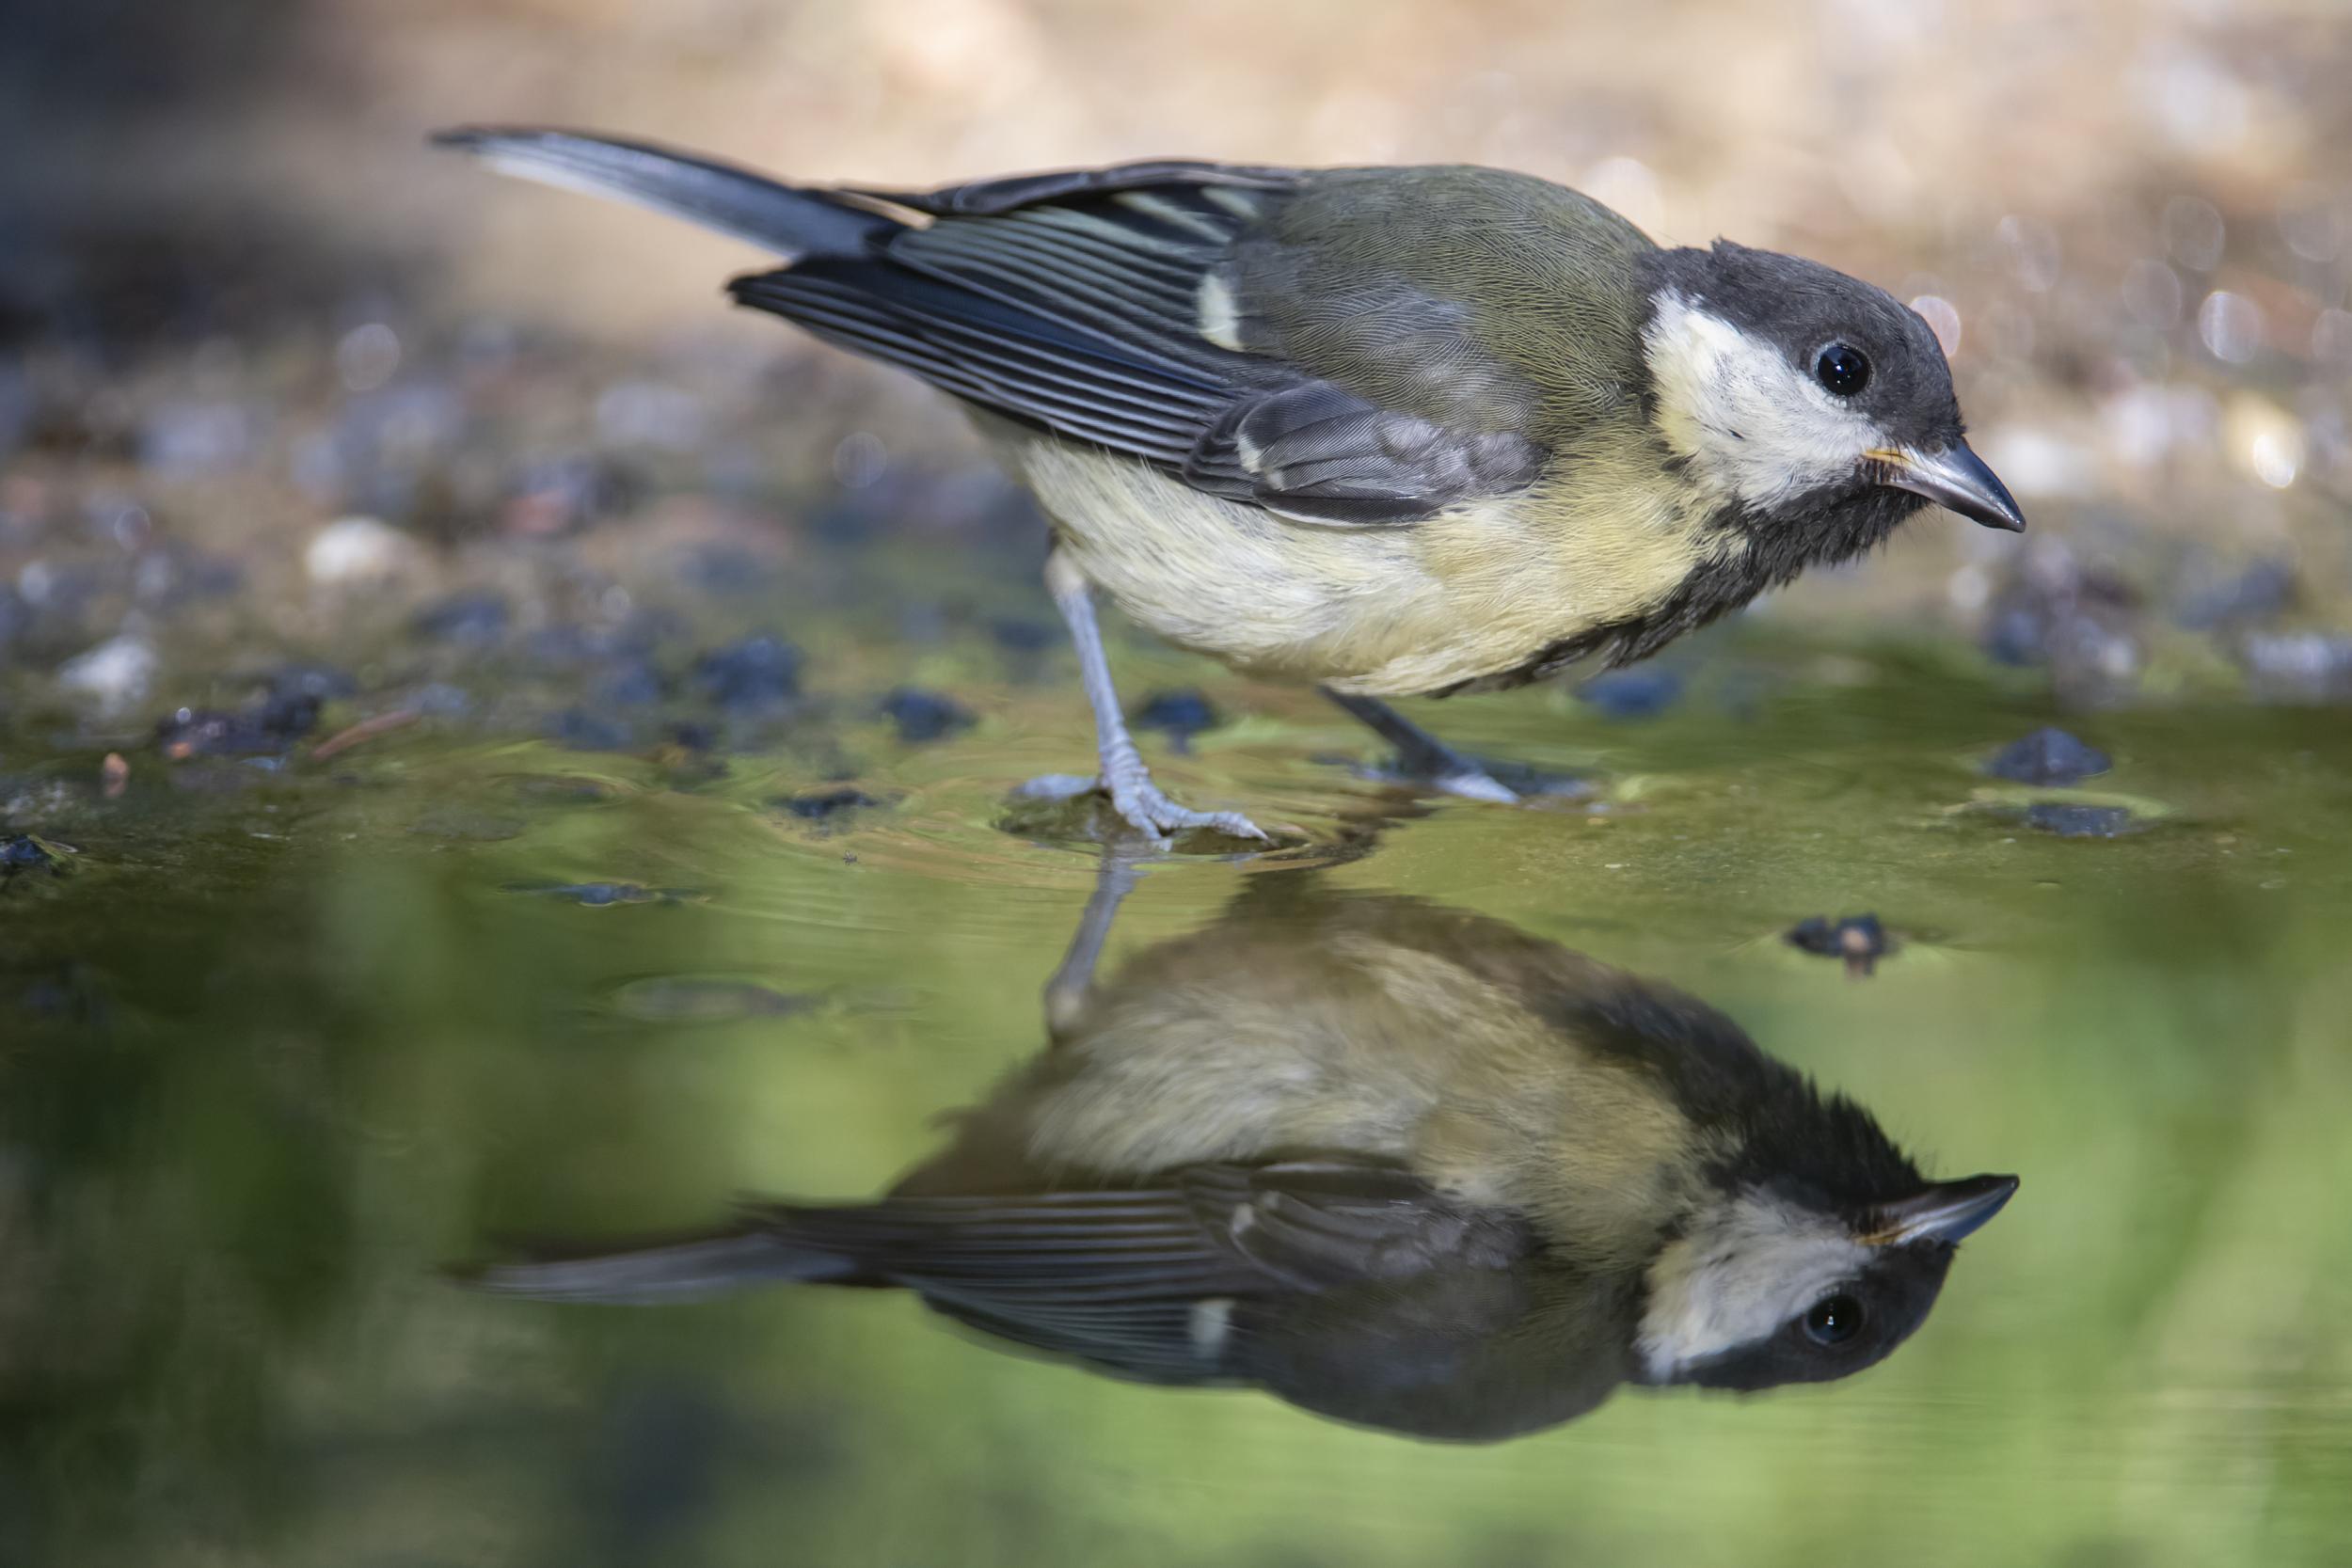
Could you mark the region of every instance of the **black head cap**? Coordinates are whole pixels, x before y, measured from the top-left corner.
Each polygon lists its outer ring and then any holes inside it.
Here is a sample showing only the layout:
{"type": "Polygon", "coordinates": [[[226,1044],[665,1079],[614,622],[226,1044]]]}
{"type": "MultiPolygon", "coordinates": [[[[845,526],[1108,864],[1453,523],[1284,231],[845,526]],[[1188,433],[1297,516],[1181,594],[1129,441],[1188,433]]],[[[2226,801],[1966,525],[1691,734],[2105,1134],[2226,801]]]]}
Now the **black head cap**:
{"type": "Polygon", "coordinates": [[[1708,251],[1677,250],[1661,259],[1673,284],[1715,314],[1780,348],[1789,362],[1905,444],[1931,451],[1958,442],[1965,433],[1948,363],[1938,340],[1924,319],[1880,288],[1810,260],[1718,240],[1708,251]],[[1858,358],[1835,357],[1841,346],[1858,358]]]}

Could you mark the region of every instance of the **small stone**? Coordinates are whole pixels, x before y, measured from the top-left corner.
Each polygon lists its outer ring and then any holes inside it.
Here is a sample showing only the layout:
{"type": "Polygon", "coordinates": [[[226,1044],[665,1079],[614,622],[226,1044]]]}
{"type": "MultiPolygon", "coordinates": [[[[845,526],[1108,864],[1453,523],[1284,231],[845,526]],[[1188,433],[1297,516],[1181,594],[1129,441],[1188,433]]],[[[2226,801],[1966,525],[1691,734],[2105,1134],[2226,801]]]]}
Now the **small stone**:
{"type": "Polygon", "coordinates": [[[2132,812],[2122,806],[2096,806],[2043,802],[2032,805],[2025,812],[2025,819],[2032,828],[2065,838],[2111,838],[2129,832],[2137,825],[2132,812]]]}
{"type": "Polygon", "coordinates": [[[803,820],[824,821],[850,812],[882,806],[886,802],[847,785],[779,799],[775,803],[790,815],[803,820]]]}
{"type": "Polygon", "coordinates": [[[1655,717],[1672,705],[1682,695],[1684,677],[1671,669],[1645,667],[1609,672],[1583,683],[1575,692],[1576,697],[1612,719],[1638,720],[1655,717]]]}
{"type": "Polygon", "coordinates": [[[2070,785],[2109,770],[2110,757],[2069,734],[2054,727],[2044,727],[2007,746],[1986,765],[1986,772],[1995,777],[2036,785],[2070,785]]]}
{"type": "Polygon", "coordinates": [[[409,621],[409,630],[419,638],[469,647],[483,647],[498,642],[504,635],[510,620],[510,607],[504,595],[492,591],[472,591],[451,595],[419,610],[409,621]]]}
{"type": "Polygon", "coordinates": [[[709,652],[697,658],[690,677],[692,685],[705,698],[723,709],[739,714],[774,711],[788,705],[799,695],[800,655],[797,649],[771,635],[756,635],[709,652]]]}
{"type": "Polygon", "coordinates": [[[250,709],[235,712],[182,707],[157,723],[157,744],[167,757],[177,761],[193,756],[256,756],[282,752],[294,740],[314,729],[322,704],[312,695],[274,693],[250,709]]]}
{"type": "Polygon", "coordinates": [[[2252,686],[2264,696],[2296,701],[2338,701],[2352,698],[2352,638],[2312,632],[2249,636],[2245,639],[2239,651],[2252,686]]]}
{"type": "Polygon", "coordinates": [[[1874,912],[1831,920],[1822,916],[1808,917],[1786,933],[1785,941],[1804,951],[1820,956],[1842,958],[1850,977],[1862,978],[1873,974],[1877,960],[1893,951],[1893,943],[1874,912]]]}
{"type": "Polygon", "coordinates": [[[2213,630],[2270,621],[2291,607],[2296,596],[2296,574],[2293,562],[2274,560],[2256,562],[2239,574],[2218,582],[2208,582],[2185,595],[2175,615],[2181,626],[2193,630],[2213,630]]]}
{"type": "Polygon", "coordinates": [[[87,700],[104,715],[119,714],[145,698],[161,663],[157,653],[148,641],[133,633],[114,638],[63,664],[56,673],[59,685],[69,692],[87,700]]]}
{"type": "Polygon", "coordinates": [[[881,704],[882,713],[896,723],[899,738],[910,743],[931,742],[977,722],[975,714],[944,695],[912,688],[898,688],[886,695],[881,704]]]}
{"type": "Polygon", "coordinates": [[[591,908],[656,903],[675,903],[690,895],[680,890],[649,888],[640,884],[625,882],[585,882],[569,884],[511,884],[504,889],[508,892],[552,898],[591,908]]]}
{"type": "Polygon", "coordinates": [[[635,744],[635,731],[627,721],[582,707],[573,707],[559,713],[549,723],[549,735],[561,745],[575,751],[613,752],[629,750],[635,744]]]}
{"type": "Polygon", "coordinates": [[[418,564],[422,554],[415,540],[402,531],[372,516],[353,515],[332,521],[313,535],[304,551],[304,569],[312,582],[322,586],[338,587],[376,583],[401,575],[418,564]]]}
{"type": "Polygon", "coordinates": [[[1156,729],[1168,734],[1172,749],[1181,753],[1189,752],[1192,736],[1219,726],[1223,719],[1200,690],[1188,688],[1151,694],[1131,716],[1131,724],[1137,729],[1156,729]]]}
{"type": "Polygon", "coordinates": [[[54,875],[63,875],[67,868],[66,857],[73,851],[64,846],[52,843],[31,834],[0,835],[0,882],[28,871],[46,869],[54,875]]]}

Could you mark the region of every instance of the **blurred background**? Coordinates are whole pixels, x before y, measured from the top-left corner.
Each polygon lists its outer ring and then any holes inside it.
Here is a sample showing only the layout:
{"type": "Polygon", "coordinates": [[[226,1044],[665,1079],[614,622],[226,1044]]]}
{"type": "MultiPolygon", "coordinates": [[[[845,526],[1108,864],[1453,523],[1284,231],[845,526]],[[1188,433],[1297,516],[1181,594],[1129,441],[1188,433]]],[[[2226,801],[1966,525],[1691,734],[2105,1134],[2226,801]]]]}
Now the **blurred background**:
{"type": "Polygon", "coordinates": [[[2352,1260],[2342,1222],[2352,786],[2352,15],[2331,0],[1299,1],[915,0],[0,0],[0,1563],[1160,1562],[2342,1562],[2352,1541],[2352,1260]],[[1982,451],[2033,519],[2022,541],[1936,517],[1621,676],[1428,709],[1454,738],[1591,780],[1556,810],[1380,805],[1346,768],[1370,744],[1316,701],[1126,637],[1113,653],[1172,791],[1302,825],[1293,861],[1156,868],[1113,952],[1205,923],[1253,875],[1311,875],[1461,904],[1692,990],[1872,1109],[1938,1172],[2018,1168],[2024,1195],[1971,1248],[1928,1330],[1864,1382],[1750,1401],[1623,1397],[1580,1426],[1501,1449],[1435,1449],[1327,1425],[1253,1395],[1167,1395],[984,1352],[893,1300],[784,1294],[667,1313],[568,1312],[468,1297],[436,1272],[515,1235],[586,1236],[707,1223],[740,1190],[863,1196],[931,1147],[928,1126],[1038,1047],[1036,999],[1090,886],[1092,850],[1003,816],[1004,786],[1090,754],[1073,664],[1037,584],[1042,524],[936,394],[724,305],[720,285],[761,258],[664,218],[501,180],[424,142],[467,120],[569,124],[687,145],[804,180],[910,184],[1159,154],[1306,164],[1460,160],[1516,166],[1586,189],[1663,240],[1794,249],[1892,288],[1936,327],[1982,451]],[[1897,945],[1867,982],[1781,940],[1799,919],[1872,911],[1897,945]],[[1983,771],[1999,747],[2048,723],[2082,736],[2109,770],[1983,771]]]}

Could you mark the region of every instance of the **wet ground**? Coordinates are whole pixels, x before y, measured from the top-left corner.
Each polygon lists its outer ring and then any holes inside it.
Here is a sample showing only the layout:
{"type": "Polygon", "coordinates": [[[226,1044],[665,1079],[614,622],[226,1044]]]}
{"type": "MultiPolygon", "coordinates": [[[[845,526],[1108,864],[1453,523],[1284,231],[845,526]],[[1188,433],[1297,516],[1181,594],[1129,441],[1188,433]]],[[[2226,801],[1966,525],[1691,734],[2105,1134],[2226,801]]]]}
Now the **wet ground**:
{"type": "Polygon", "coordinates": [[[1163,693],[1148,745],[1170,787],[1295,830],[1279,854],[1152,862],[1110,936],[1108,969],[1274,878],[1472,911],[1707,999],[1785,1060],[1855,1096],[1937,1173],[2016,1170],[2024,1191],[1974,1242],[1917,1339],[1855,1382],[1747,1398],[1629,1391],[1570,1426],[1497,1448],[1434,1447],[1328,1422],[1250,1391],[1163,1391],[999,1353],[891,1294],[781,1290],[655,1310],[555,1306],[478,1295],[444,1273],[527,1238],[596,1238],[708,1225],[741,1193],[867,1197],[936,1146],[935,1127],[1044,1043],[1041,996],[1095,882],[1098,847],[1007,807],[1011,781],[1082,765],[1089,740],[1066,651],[1046,631],[1021,566],[803,544],[803,581],[771,597],[705,594],[685,618],[593,578],[569,626],[547,608],[550,558],[382,613],[374,651],[332,667],[246,649],[196,679],[175,659],[113,711],[24,665],[1,749],[0,1386],[8,1394],[5,1561],[1351,1562],[1629,1560],[1987,1562],[2335,1562],[2352,1537],[2352,1247],[2342,1221],[2352,1064],[2344,1053],[2352,735],[2333,711],[2197,693],[2090,714],[2057,711],[2045,682],[1945,639],[1812,641],[1774,623],[1733,627],[1618,697],[1540,690],[1426,708],[1462,744],[1585,778],[1589,793],[1521,808],[1410,799],[1357,776],[1376,747],[1336,712],[1131,639],[1113,651],[1136,708],[1163,693]]]}

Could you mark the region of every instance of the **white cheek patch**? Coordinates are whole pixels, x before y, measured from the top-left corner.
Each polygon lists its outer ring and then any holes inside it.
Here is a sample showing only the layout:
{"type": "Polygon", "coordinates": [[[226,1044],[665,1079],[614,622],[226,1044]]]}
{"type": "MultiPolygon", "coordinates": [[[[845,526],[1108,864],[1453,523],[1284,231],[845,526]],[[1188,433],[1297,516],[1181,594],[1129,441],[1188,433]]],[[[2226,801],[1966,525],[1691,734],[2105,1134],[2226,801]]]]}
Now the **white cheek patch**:
{"type": "Polygon", "coordinates": [[[1839,1283],[1857,1276],[1873,1252],[1835,1218],[1754,1192],[1711,1213],[1668,1246],[1650,1268],[1648,1299],[1635,1348],[1653,1382],[1669,1382],[1695,1362],[1768,1338],[1839,1283]]]}
{"type": "Polygon", "coordinates": [[[1772,345],[1698,306],[1676,291],[1662,295],[1645,335],[1645,353],[1657,398],[1657,423],[1670,449],[1689,461],[1692,476],[1720,498],[1766,511],[1804,492],[1850,478],[1866,451],[1890,443],[1875,423],[1831,394],[1772,345]]]}

